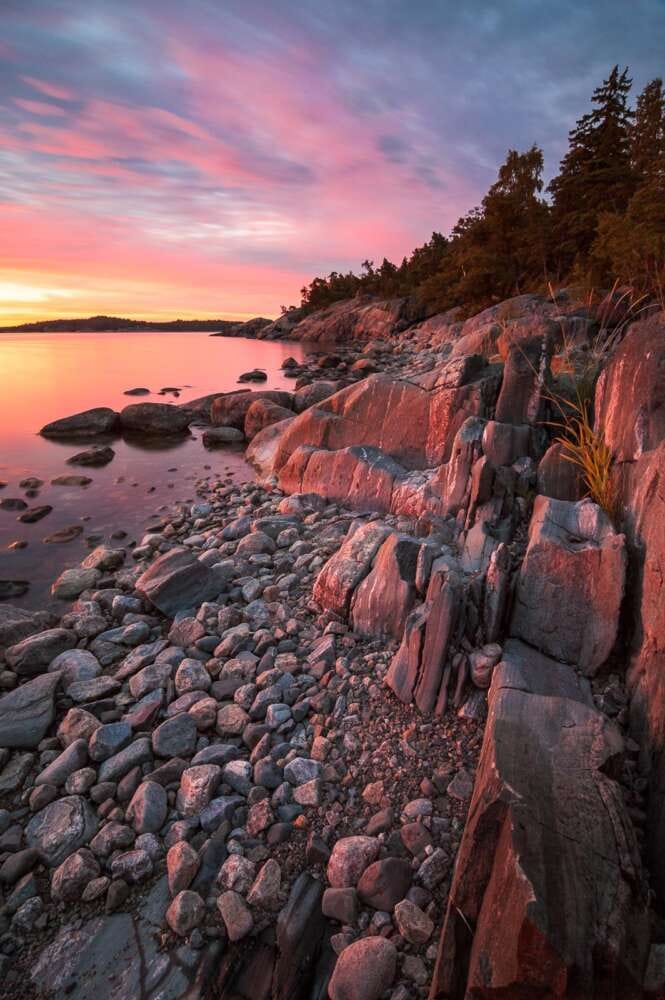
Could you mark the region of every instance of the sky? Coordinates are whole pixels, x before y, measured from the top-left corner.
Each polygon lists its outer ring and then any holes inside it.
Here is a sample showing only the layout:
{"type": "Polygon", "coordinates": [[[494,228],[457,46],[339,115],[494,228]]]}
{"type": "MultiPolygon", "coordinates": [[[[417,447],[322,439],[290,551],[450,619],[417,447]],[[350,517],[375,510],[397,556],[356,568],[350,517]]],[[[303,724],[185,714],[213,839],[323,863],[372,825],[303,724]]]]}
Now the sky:
{"type": "Polygon", "coordinates": [[[549,176],[565,151],[567,131],[587,108],[591,92],[616,62],[631,67],[635,91],[656,75],[665,76],[665,0],[558,0],[431,0],[0,0],[0,324],[102,313],[154,319],[271,316],[299,300],[299,289],[315,275],[358,267],[365,258],[399,260],[436,231],[448,232],[457,218],[481,200],[509,148],[543,147],[549,176]]]}

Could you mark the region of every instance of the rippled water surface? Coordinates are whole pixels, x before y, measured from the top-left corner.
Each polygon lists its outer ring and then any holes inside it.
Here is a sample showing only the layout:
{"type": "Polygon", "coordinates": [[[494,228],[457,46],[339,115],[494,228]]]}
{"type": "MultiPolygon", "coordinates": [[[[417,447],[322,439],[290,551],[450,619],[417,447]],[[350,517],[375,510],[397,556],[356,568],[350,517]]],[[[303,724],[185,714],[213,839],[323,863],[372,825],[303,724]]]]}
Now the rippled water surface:
{"type": "Polygon", "coordinates": [[[233,476],[238,483],[252,476],[239,447],[206,451],[201,444],[201,432],[193,427],[192,437],[151,448],[119,438],[111,442],[116,458],[102,469],[68,466],[67,458],[90,445],[64,444],[39,437],[38,429],[54,419],[95,406],[122,407],[137,400],[181,403],[209,393],[236,390],[238,374],[256,367],[265,368],[269,380],[256,388],[294,387],[279,369],[285,357],[303,358],[302,345],[211,337],[204,333],[114,333],[0,334],[0,481],[8,483],[0,492],[0,499],[24,498],[30,506],[50,504],[54,510],[36,524],[24,524],[17,521],[18,511],[0,510],[0,580],[29,580],[28,593],[10,602],[25,607],[45,607],[50,603],[49,586],[63,568],[78,564],[96,540],[108,541],[113,530],[124,529],[132,540],[139,540],[145,528],[163,512],[164,505],[194,499],[193,482],[203,476],[233,476]],[[79,523],[85,532],[71,543],[45,544],[43,539],[57,530],[79,523]],[[88,487],[51,486],[51,479],[64,474],[89,475],[93,481],[88,487]],[[45,480],[37,498],[27,498],[19,482],[28,476],[45,480]],[[123,391],[138,386],[150,388],[152,394],[134,399],[123,391]],[[180,396],[158,395],[162,387],[180,387],[180,396]],[[28,541],[27,548],[11,550],[7,547],[17,540],[28,541]]]}

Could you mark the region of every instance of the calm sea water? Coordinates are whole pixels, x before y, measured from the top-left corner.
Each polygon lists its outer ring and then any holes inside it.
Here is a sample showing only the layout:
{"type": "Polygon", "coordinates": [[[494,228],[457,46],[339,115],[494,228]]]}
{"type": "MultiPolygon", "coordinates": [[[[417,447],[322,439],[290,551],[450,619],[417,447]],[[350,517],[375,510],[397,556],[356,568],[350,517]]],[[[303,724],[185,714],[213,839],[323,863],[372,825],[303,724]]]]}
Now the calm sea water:
{"type": "Polygon", "coordinates": [[[239,483],[252,476],[239,447],[206,451],[201,444],[201,432],[193,427],[192,437],[152,449],[119,439],[112,442],[116,458],[101,470],[66,465],[67,458],[89,445],[66,445],[39,437],[38,430],[50,421],[97,405],[119,409],[132,402],[150,401],[182,403],[206,394],[236,389],[238,374],[255,367],[265,368],[269,380],[256,388],[294,387],[279,369],[287,355],[302,359],[302,345],[211,337],[204,333],[114,333],[0,334],[0,480],[8,484],[0,490],[0,499],[22,498],[31,506],[50,504],[54,510],[34,525],[17,521],[18,512],[0,510],[0,580],[29,580],[29,593],[10,602],[23,607],[45,607],[52,603],[48,588],[63,568],[77,565],[97,540],[109,541],[113,530],[124,529],[131,540],[139,540],[147,527],[164,513],[165,505],[195,500],[193,483],[204,476],[232,478],[239,483]],[[70,543],[45,544],[43,539],[57,530],[77,524],[84,526],[83,534],[70,543]],[[82,474],[94,480],[88,487],[51,486],[51,479],[64,474],[82,474]],[[45,480],[37,498],[29,499],[18,483],[29,476],[45,480]],[[125,390],[139,386],[151,388],[151,395],[135,398],[124,395],[125,390]],[[181,387],[179,398],[157,394],[162,387],[181,387]],[[19,539],[29,542],[26,548],[11,550],[7,547],[19,539]]]}

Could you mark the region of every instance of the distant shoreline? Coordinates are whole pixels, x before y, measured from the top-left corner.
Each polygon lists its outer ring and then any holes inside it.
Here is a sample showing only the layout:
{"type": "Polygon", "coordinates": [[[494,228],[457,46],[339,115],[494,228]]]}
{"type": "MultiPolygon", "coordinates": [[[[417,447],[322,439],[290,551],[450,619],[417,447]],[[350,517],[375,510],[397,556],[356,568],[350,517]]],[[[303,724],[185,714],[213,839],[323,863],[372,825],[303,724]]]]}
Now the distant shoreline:
{"type": "Polygon", "coordinates": [[[172,331],[205,332],[226,332],[242,324],[243,321],[217,319],[205,320],[145,321],[132,320],[120,317],[96,316],[82,319],[60,319],[0,327],[0,333],[30,333],[75,332],[89,333],[94,332],[126,332],[143,331],[166,332],[172,331]]]}

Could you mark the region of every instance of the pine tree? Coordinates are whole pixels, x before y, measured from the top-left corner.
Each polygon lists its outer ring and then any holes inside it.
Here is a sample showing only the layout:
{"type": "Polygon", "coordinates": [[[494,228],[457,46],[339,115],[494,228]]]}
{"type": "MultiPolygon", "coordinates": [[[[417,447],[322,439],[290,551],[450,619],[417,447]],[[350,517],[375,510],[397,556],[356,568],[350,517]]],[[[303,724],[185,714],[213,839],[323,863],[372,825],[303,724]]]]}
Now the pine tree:
{"type": "Polygon", "coordinates": [[[656,173],[662,170],[665,164],[665,96],[661,79],[657,78],[648,83],[638,97],[637,102],[635,120],[631,135],[631,153],[632,169],[639,184],[648,183],[653,180],[656,173]]]}
{"type": "Polygon", "coordinates": [[[561,163],[560,173],[551,183],[549,189],[553,197],[554,236],[559,268],[563,272],[567,272],[578,257],[585,260],[594,241],[601,212],[608,211],[619,213],[624,211],[635,189],[630,152],[632,112],[627,103],[632,82],[626,67],[621,73],[616,65],[606,80],[593,92],[592,103],[596,106],[581,118],[569,135],[569,149],[561,163]]]}

